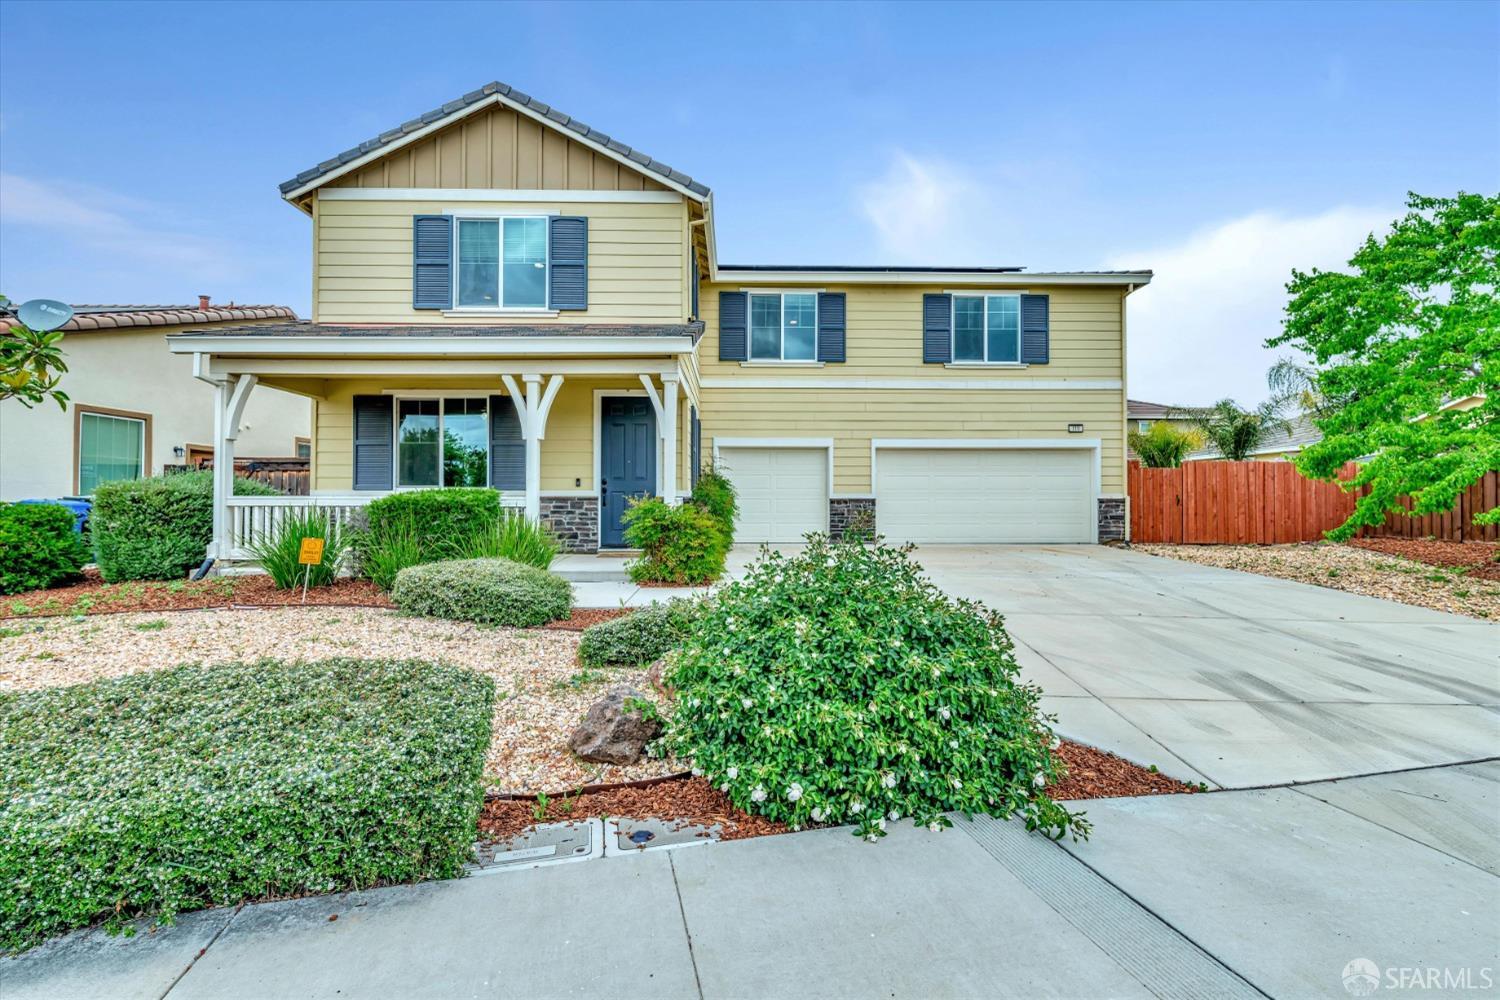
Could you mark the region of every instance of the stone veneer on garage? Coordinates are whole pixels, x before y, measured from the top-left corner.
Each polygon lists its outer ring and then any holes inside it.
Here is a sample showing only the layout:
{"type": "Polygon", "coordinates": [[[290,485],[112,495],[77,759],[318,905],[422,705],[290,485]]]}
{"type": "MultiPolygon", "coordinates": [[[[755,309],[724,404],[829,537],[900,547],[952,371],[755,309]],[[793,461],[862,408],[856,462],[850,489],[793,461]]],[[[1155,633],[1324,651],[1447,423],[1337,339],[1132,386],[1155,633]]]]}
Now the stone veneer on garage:
{"type": "Polygon", "coordinates": [[[1098,500],[1098,541],[1102,542],[1123,540],[1126,536],[1126,500],[1122,497],[1103,497],[1098,500]]]}
{"type": "Polygon", "coordinates": [[[830,498],[829,503],[829,533],[831,538],[839,539],[851,528],[860,527],[872,534],[875,527],[876,500],[872,498],[830,498]]]}
{"type": "Polygon", "coordinates": [[[599,547],[599,500],[593,497],[559,496],[541,496],[539,513],[542,522],[548,525],[557,536],[562,544],[564,551],[574,553],[596,553],[599,547]]]}

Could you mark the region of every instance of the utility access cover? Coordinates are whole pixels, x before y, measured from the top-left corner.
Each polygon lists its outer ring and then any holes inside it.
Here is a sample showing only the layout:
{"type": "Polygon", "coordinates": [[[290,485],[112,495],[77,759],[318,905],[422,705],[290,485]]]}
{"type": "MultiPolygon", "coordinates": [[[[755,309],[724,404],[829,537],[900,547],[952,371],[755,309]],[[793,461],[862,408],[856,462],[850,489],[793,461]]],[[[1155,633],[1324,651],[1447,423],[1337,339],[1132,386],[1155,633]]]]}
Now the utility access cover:
{"type": "Polygon", "coordinates": [[[468,867],[468,874],[475,875],[595,859],[604,854],[604,829],[601,820],[590,819],[581,821],[545,824],[505,841],[475,845],[475,862],[468,867]]]}
{"type": "Polygon", "coordinates": [[[626,819],[610,819],[606,823],[606,855],[631,854],[649,850],[692,846],[718,840],[722,827],[720,823],[709,826],[674,821],[626,819]]]}

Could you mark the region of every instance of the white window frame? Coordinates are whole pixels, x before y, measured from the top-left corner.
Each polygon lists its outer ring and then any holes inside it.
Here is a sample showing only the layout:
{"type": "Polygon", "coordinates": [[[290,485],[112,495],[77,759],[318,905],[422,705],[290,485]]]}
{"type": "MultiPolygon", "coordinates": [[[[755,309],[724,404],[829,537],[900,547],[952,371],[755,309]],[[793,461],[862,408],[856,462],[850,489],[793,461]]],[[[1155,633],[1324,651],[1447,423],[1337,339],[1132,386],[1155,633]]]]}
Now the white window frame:
{"type": "Polygon", "coordinates": [[[1021,367],[1025,364],[1022,360],[1022,341],[1021,293],[1008,292],[984,292],[951,293],[950,312],[950,362],[956,366],[975,365],[1021,367]],[[988,317],[991,298],[1007,298],[1016,300],[1017,327],[1016,332],[1016,359],[1012,361],[991,361],[989,357],[988,317]],[[983,359],[958,359],[956,352],[956,308],[959,298],[980,299],[983,305],[981,324],[983,359]]]}
{"type": "Polygon", "coordinates": [[[751,290],[746,303],[747,314],[746,318],[747,356],[749,364],[772,364],[779,363],[805,365],[818,363],[817,354],[817,335],[819,318],[818,293],[811,291],[759,291],[751,290]],[[785,299],[787,295],[808,296],[813,299],[813,357],[788,359],[785,355],[785,336],[786,330],[785,299]],[[776,297],[778,301],[779,316],[778,353],[776,357],[755,357],[754,352],[753,327],[753,300],[757,297],[776,297]]]}
{"type": "Polygon", "coordinates": [[[491,486],[492,469],[491,442],[492,431],[490,422],[493,415],[488,401],[490,393],[467,391],[424,391],[405,394],[393,394],[392,487],[395,492],[415,490],[455,488],[443,482],[443,465],[444,425],[446,412],[445,401],[449,399],[482,399],[486,400],[485,471],[485,487],[491,486]],[[403,401],[436,401],[438,405],[438,469],[440,482],[436,484],[410,484],[404,485],[400,483],[400,406],[403,401]]]}
{"type": "Polygon", "coordinates": [[[1138,433],[1144,434],[1148,432],[1153,423],[1153,419],[1137,419],[1137,429],[1138,433]]]}
{"type": "Polygon", "coordinates": [[[550,220],[555,213],[508,213],[467,211],[453,214],[452,241],[452,309],[448,312],[491,314],[529,314],[552,313],[550,298],[550,220]],[[544,302],[537,306],[505,306],[504,260],[503,255],[505,221],[522,220],[539,219],[543,220],[547,230],[544,242],[544,302]],[[462,222],[497,222],[497,305],[492,307],[459,304],[460,264],[460,230],[462,222]]]}

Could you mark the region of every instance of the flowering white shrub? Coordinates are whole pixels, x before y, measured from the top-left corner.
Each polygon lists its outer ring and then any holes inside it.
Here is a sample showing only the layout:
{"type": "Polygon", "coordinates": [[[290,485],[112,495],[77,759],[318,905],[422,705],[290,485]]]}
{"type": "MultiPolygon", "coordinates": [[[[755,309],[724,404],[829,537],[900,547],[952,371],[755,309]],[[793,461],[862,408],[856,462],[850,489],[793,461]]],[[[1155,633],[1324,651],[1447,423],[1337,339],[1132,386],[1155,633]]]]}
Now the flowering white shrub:
{"type": "Polygon", "coordinates": [[[973,602],[953,602],[922,576],[907,547],[830,542],[815,535],[805,552],[789,557],[773,552],[763,555],[744,579],[724,587],[708,602],[676,657],[669,678],[679,697],[665,745],[694,764],[740,808],[797,826],[812,822],[852,823],[859,836],[882,836],[886,821],[908,817],[919,825],[947,825],[946,812],[1023,817],[1029,827],[1054,835],[1086,836],[1088,823],[1051,800],[1042,789],[1062,777],[1062,766],[1049,752],[1055,738],[1037,708],[1039,688],[1019,682],[1013,647],[999,616],[973,602]]]}
{"type": "Polygon", "coordinates": [[[167,921],[179,911],[267,896],[363,888],[382,883],[456,876],[469,858],[483,792],[482,771],[490,734],[493,680],[470,671],[418,661],[339,660],[308,664],[273,661],[215,666],[187,666],[62,688],[0,696],[0,952],[28,947],[47,936],[105,919],[115,928],[134,916],[156,915],[167,921]]]}

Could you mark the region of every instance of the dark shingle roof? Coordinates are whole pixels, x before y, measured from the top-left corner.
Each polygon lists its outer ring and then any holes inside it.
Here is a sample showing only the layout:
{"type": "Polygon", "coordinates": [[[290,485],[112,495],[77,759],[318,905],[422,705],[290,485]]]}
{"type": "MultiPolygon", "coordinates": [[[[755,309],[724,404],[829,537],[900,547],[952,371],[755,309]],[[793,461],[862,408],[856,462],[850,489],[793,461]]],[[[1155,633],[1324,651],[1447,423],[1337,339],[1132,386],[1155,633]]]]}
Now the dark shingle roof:
{"type": "Polygon", "coordinates": [[[362,337],[391,338],[423,337],[482,338],[552,337],[561,336],[596,337],[646,337],[690,336],[697,340],[705,330],[702,322],[683,324],[583,324],[468,326],[451,325],[437,326],[354,326],[297,322],[186,331],[176,337],[303,337],[349,338],[362,337]]]}
{"type": "Polygon", "coordinates": [[[540,115],[561,129],[572,132],[629,160],[642,170],[655,174],[702,196],[707,196],[711,189],[687,175],[540,101],[503,83],[495,81],[354,146],[280,184],[281,194],[286,195],[350,162],[389,145],[404,137],[466,108],[497,95],[540,115]]]}

